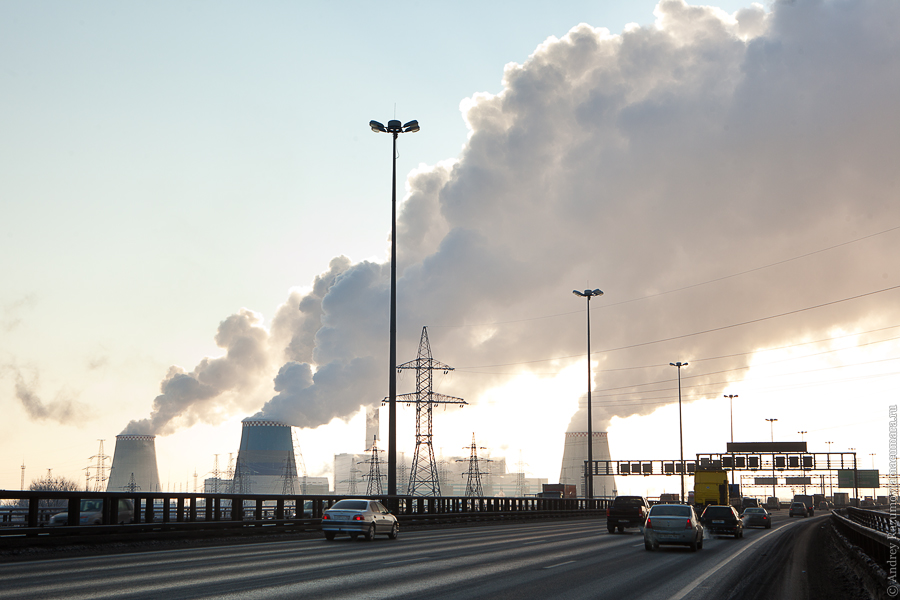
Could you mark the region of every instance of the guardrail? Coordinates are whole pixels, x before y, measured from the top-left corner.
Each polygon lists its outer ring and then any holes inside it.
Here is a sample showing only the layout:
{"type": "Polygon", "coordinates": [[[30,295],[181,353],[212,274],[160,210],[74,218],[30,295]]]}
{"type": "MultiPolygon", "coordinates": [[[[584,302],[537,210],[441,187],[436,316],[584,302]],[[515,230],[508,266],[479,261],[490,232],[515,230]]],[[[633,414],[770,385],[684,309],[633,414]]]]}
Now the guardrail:
{"type": "MultiPolygon", "coordinates": [[[[6,536],[81,535],[94,532],[104,533],[217,529],[241,527],[276,526],[318,530],[323,512],[334,503],[349,496],[161,493],[9,491],[0,490],[0,501],[18,501],[19,506],[4,507],[0,524],[0,546],[6,536]],[[82,520],[82,501],[99,501],[100,510],[89,513],[98,524],[93,528],[82,520]],[[49,527],[52,514],[66,513],[65,524],[49,527]]],[[[611,499],[522,498],[490,497],[439,497],[379,496],[374,498],[380,500],[403,522],[450,522],[555,517],[601,516],[611,499]]]]}
{"type": "Polygon", "coordinates": [[[832,511],[832,521],[839,531],[852,543],[858,547],[886,573],[891,573],[891,567],[888,561],[892,560],[891,548],[894,548],[893,560],[897,561],[897,550],[900,545],[897,536],[898,528],[897,517],[885,512],[848,507],[848,508],[832,511]]]}

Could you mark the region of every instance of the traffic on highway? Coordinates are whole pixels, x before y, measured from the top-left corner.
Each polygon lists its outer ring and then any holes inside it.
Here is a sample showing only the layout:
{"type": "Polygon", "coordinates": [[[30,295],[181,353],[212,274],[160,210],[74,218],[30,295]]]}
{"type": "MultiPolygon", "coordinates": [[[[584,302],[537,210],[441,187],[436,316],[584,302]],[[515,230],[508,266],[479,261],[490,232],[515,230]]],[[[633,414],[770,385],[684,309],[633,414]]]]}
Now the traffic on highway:
{"type": "Polygon", "coordinates": [[[295,598],[536,598],[735,599],[793,597],[782,595],[782,590],[810,592],[806,553],[826,515],[803,519],[790,519],[783,510],[773,513],[771,527],[747,528],[741,538],[714,536],[704,531],[702,552],[692,552],[688,546],[661,546],[654,552],[646,552],[642,527],[609,534],[604,518],[560,520],[437,529],[406,530],[398,541],[384,536],[367,541],[347,536],[328,542],[320,531],[304,539],[198,548],[173,547],[98,556],[78,556],[0,564],[0,599],[70,598],[81,599],[295,598]]]}

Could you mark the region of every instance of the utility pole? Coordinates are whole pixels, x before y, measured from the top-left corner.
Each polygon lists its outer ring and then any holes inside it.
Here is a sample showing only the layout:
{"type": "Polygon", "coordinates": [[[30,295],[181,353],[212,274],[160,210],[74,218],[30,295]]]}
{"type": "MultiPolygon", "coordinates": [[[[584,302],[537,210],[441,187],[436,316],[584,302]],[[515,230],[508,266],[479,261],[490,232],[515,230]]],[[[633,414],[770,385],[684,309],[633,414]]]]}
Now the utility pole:
{"type": "MultiPolygon", "coordinates": [[[[777,478],[775,467],[775,461],[774,452],[773,450],[772,459],[773,483],[773,497],[777,498],[776,490],[777,478]]],[[[768,418],[764,419],[770,423],[770,441],[774,444],[774,432],[773,425],[779,419],[775,418],[768,418]]]]}

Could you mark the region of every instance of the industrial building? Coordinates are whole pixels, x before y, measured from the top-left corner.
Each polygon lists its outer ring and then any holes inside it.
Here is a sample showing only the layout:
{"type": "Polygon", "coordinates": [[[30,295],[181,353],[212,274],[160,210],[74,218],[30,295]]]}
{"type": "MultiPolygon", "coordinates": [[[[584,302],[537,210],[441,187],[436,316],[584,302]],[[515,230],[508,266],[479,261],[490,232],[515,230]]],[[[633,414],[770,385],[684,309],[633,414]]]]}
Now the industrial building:
{"type": "Polygon", "coordinates": [[[152,492],[161,491],[155,448],[155,435],[118,435],[106,491],[131,491],[152,492]]]}
{"type": "MultiPolygon", "coordinates": [[[[587,460],[587,432],[566,432],[564,450],[559,481],[560,484],[576,485],[579,498],[586,495],[585,469],[584,465],[587,460]]],[[[597,460],[611,460],[608,438],[608,432],[592,432],[592,459],[597,460]]],[[[608,497],[615,496],[617,492],[614,476],[607,476],[595,476],[593,482],[594,497],[608,497]]]]}

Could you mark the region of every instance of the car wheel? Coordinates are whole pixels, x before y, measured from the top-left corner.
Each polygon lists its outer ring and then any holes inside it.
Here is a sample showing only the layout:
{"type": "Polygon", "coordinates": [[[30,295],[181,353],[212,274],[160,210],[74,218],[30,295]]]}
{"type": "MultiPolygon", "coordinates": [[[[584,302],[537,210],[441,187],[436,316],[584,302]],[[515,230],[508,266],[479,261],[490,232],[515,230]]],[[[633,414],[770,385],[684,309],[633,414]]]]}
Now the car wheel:
{"type": "Polygon", "coordinates": [[[393,540],[398,538],[399,532],[399,527],[397,523],[394,523],[390,532],[388,535],[389,539],[393,540]]]}
{"type": "Polygon", "coordinates": [[[765,527],[765,529],[771,529],[771,524],[767,524],[765,527]]]}
{"type": "Polygon", "coordinates": [[[654,549],[652,545],[649,541],[645,540],[644,542],[644,546],[646,551],[653,551],[653,549],[654,549]]]}
{"type": "Polygon", "coordinates": [[[620,525],[617,528],[618,532],[620,533],[624,533],[624,531],[625,527],[620,525]]]}
{"type": "Polygon", "coordinates": [[[335,532],[331,531],[326,531],[325,534],[325,539],[328,541],[333,541],[335,538],[335,532]]]}
{"type": "Polygon", "coordinates": [[[698,543],[696,539],[690,544],[690,550],[693,552],[697,552],[698,548],[698,543]]]}
{"type": "Polygon", "coordinates": [[[375,526],[371,525],[367,530],[364,535],[364,539],[367,541],[371,541],[374,539],[375,533],[375,526]]]}
{"type": "Polygon", "coordinates": [[[358,533],[350,533],[350,536],[352,540],[357,540],[359,535],[358,533]]]}
{"type": "Polygon", "coordinates": [[[613,534],[615,533],[615,526],[611,525],[607,525],[608,533],[613,534]]]}
{"type": "Polygon", "coordinates": [[[703,538],[701,537],[698,543],[698,549],[702,549],[703,547],[703,538]]]}

